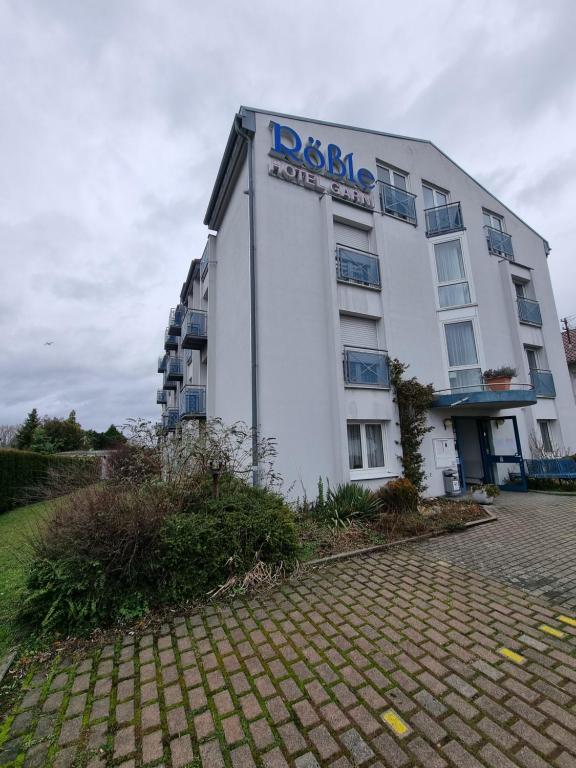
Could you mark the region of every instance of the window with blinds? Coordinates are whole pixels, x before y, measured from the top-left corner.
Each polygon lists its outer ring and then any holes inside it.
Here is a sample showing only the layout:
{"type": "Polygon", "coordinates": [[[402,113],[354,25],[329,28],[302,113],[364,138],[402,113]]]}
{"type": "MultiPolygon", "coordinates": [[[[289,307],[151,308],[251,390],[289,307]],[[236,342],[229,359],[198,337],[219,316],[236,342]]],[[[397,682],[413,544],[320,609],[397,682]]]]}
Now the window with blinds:
{"type": "Polygon", "coordinates": [[[363,251],[370,251],[369,231],[360,228],[347,225],[338,222],[334,222],[334,234],[336,244],[352,248],[356,248],[363,251]]]}
{"type": "Polygon", "coordinates": [[[381,285],[379,257],[367,252],[369,247],[369,233],[365,230],[345,225],[335,222],[334,226],[336,243],[336,269],[338,281],[355,284],[359,286],[379,289],[381,285]]]}
{"type": "Polygon", "coordinates": [[[341,315],[340,320],[341,338],[343,346],[348,346],[375,349],[378,349],[378,342],[377,321],[372,319],[362,318],[351,316],[341,315]]]}

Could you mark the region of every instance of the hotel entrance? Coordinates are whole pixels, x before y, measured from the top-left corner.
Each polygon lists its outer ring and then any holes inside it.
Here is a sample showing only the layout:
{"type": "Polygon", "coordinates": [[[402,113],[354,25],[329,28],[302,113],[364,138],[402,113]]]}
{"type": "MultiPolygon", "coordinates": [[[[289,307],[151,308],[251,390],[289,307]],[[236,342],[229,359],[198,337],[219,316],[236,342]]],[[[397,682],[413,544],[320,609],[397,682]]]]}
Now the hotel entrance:
{"type": "Polygon", "coordinates": [[[494,484],[506,491],[527,491],[527,485],[516,416],[506,417],[452,417],[456,436],[456,445],[459,461],[459,469],[460,479],[463,490],[473,484],[494,484]]]}

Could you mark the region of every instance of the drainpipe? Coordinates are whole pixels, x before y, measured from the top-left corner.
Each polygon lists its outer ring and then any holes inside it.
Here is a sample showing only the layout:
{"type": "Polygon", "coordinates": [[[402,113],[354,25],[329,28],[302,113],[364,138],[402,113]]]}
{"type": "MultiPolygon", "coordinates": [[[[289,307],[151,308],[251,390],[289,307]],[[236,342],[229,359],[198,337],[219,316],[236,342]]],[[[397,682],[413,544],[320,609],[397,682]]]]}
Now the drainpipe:
{"type": "Polygon", "coordinates": [[[248,195],[249,209],[249,260],[250,282],[250,342],[251,364],[251,405],[252,417],[251,421],[252,441],[252,473],[253,485],[257,487],[260,483],[259,470],[258,431],[259,424],[258,419],[258,363],[256,285],[256,256],[255,233],[254,200],[254,176],[253,165],[254,161],[253,144],[253,133],[242,129],[242,116],[238,115],[234,123],[236,132],[247,142],[248,164],[248,190],[244,193],[248,195]]]}

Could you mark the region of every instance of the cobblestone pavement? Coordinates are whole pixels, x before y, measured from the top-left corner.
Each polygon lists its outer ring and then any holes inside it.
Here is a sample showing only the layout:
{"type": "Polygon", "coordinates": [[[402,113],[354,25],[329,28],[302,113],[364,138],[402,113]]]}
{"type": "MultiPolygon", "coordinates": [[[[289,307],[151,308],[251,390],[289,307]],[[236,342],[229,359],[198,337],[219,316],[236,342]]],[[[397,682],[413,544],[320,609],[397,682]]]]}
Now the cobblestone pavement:
{"type": "Polygon", "coordinates": [[[496,499],[495,511],[499,518],[497,522],[475,528],[462,534],[433,539],[418,545],[427,556],[463,566],[544,597],[553,603],[576,611],[576,497],[527,493],[504,493],[496,499]]]}
{"type": "Polygon", "coordinates": [[[465,569],[431,560],[414,546],[324,566],[265,595],[212,605],[186,618],[178,617],[155,634],[136,639],[128,635],[78,661],[57,660],[50,669],[31,673],[14,708],[0,729],[0,765],[67,767],[138,766],[266,768],[330,766],[457,768],[567,768],[576,766],[576,622],[535,597],[465,569]]]}

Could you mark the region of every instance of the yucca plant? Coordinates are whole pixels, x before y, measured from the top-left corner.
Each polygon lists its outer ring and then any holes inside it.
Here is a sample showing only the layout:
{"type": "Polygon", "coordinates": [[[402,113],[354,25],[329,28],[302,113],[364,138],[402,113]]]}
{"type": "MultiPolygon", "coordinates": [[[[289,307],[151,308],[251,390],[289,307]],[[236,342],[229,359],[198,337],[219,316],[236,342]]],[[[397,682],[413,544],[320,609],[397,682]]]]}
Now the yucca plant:
{"type": "Polygon", "coordinates": [[[340,485],[335,489],[329,488],[327,493],[324,507],[326,516],[330,521],[333,527],[348,527],[352,522],[370,519],[376,516],[378,512],[378,503],[369,490],[357,484],[348,483],[340,485]]]}

